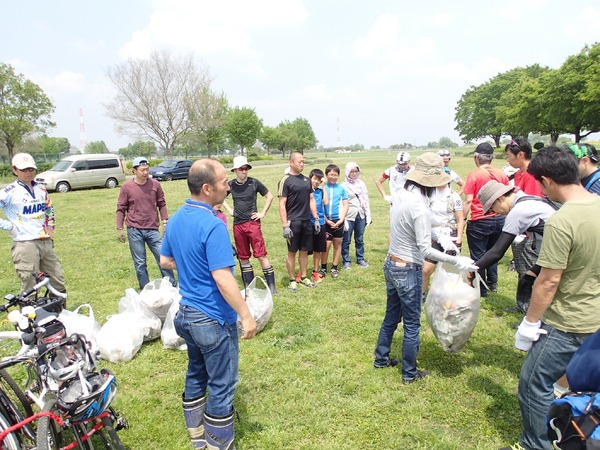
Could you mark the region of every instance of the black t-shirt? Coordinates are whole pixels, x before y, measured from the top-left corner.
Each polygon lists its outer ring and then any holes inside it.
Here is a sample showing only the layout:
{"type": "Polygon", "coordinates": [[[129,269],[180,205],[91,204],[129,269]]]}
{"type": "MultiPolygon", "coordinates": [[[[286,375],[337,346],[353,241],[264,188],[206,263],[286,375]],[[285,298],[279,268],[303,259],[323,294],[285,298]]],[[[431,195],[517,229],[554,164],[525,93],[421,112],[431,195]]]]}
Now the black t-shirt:
{"type": "Polygon", "coordinates": [[[233,200],[234,208],[234,224],[241,224],[252,220],[251,215],[255,212],[257,212],[257,206],[256,201],[257,197],[257,193],[259,193],[264,197],[269,191],[260,181],[251,177],[248,177],[245,183],[240,185],[236,179],[228,181],[231,189],[231,196],[233,200]]]}
{"type": "Polygon", "coordinates": [[[310,210],[310,195],[312,192],[312,186],[309,178],[301,174],[297,175],[292,175],[286,174],[280,181],[278,187],[278,196],[287,198],[286,202],[287,220],[310,220],[311,215],[310,210]]]}

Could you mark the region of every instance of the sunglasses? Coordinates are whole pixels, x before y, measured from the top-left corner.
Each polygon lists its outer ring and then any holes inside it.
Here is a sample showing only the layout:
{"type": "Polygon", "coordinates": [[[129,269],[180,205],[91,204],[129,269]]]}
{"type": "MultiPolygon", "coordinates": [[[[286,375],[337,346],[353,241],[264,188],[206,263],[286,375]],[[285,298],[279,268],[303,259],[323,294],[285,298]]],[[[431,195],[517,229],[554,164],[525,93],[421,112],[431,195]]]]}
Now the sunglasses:
{"type": "Polygon", "coordinates": [[[516,146],[520,151],[524,151],[520,145],[514,140],[511,140],[509,144],[511,146],[516,146]]]}

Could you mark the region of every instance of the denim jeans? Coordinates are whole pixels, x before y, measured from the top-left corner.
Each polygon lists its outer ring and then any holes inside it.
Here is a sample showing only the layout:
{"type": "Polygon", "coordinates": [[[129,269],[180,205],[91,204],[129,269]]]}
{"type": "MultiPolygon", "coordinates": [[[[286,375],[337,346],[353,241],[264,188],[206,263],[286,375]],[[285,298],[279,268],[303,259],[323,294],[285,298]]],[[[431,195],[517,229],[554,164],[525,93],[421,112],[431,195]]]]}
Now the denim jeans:
{"type": "Polygon", "coordinates": [[[518,397],[522,416],[523,432],[520,442],[525,449],[548,449],[552,448],[547,436],[546,416],[550,405],[554,398],[553,384],[564,374],[571,357],[589,335],[564,332],[543,324],[542,328],[548,331],[547,335],[542,334],[529,351],[521,369],[518,392],[518,397]]]}
{"type": "Polygon", "coordinates": [[[206,405],[206,412],[213,416],[224,416],[230,414],[233,409],[233,400],[238,380],[238,333],[236,323],[220,325],[218,321],[210,318],[196,308],[185,305],[181,305],[174,319],[175,331],[186,341],[188,356],[188,368],[186,374],[184,394],[186,398],[196,398],[204,396],[208,387],[209,394],[206,405]]]}
{"type": "Polygon", "coordinates": [[[364,234],[366,226],[366,218],[361,218],[357,215],[354,221],[348,221],[348,230],[344,232],[342,244],[342,259],[343,263],[350,263],[350,246],[353,234],[354,232],[354,237],[356,256],[356,262],[358,263],[364,260],[364,234]]]}
{"type": "MultiPolygon", "coordinates": [[[[491,249],[501,235],[505,220],[505,216],[496,216],[492,217],[468,222],[466,232],[470,253],[470,258],[477,262],[487,251],[491,249]]],[[[486,269],[480,269],[479,273],[481,277],[488,285],[498,283],[498,275],[497,264],[493,264],[486,269]]],[[[481,295],[487,294],[487,290],[483,284],[480,284],[481,295]]]]}
{"type": "Polygon", "coordinates": [[[389,365],[390,360],[389,356],[394,333],[399,323],[403,322],[404,334],[402,348],[402,373],[403,379],[413,379],[417,374],[416,361],[420,343],[420,338],[422,294],[422,265],[410,263],[403,267],[397,266],[395,262],[386,259],[384,265],[384,274],[386,282],[387,303],[386,312],[379,334],[376,348],[374,365],[384,367],[389,365]]]}
{"type": "Polygon", "coordinates": [[[162,236],[158,230],[150,229],[143,229],[128,227],[127,232],[130,250],[132,257],[140,289],[143,289],[145,285],[149,282],[146,260],[146,243],[154,256],[163,277],[168,277],[172,284],[175,284],[174,271],[160,268],[160,250],[162,243],[162,236]]]}

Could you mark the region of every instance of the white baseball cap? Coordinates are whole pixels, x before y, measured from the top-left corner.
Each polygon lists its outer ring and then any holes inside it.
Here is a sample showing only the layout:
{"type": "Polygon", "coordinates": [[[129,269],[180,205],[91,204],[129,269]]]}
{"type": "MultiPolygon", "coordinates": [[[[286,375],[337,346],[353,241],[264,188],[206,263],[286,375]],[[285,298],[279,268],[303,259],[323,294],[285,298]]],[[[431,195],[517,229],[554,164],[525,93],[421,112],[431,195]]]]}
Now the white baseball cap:
{"type": "Polygon", "coordinates": [[[407,152],[399,152],[397,155],[396,160],[398,164],[403,163],[408,163],[410,160],[410,154],[407,152]]]}
{"type": "Polygon", "coordinates": [[[32,168],[37,169],[35,161],[31,155],[27,153],[18,153],[13,156],[12,162],[12,166],[20,170],[23,170],[28,168],[32,168]]]}

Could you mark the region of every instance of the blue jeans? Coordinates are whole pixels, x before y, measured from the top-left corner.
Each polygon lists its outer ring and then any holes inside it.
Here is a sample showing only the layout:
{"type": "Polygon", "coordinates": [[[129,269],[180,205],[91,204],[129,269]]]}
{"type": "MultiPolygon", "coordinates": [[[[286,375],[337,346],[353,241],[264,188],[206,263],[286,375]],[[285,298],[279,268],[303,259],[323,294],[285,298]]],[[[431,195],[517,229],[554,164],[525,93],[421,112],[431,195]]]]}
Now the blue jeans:
{"type": "Polygon", "coordinates": [[[567,366],[572,356],[590,334],[583,334],[563,332],[544,324],[542,328],[548,331],[547,335],[542,334],[529,351],[521,369],[518,392],[518,397],[522,416],[523,432],[520,442],[525,449],[548,449],[552,448],[547,436],[546,416],[550,405],[554,398],[553,385],[566,371],[567,366]]]}
{"type": "Polygon", "coordinates": [[[374,365],[382,367],[388,366],[391,360],[389,356],[394,333],[399,323],[403,322],[404,335],[402,347],[402,373],[403,379],[413,379],[417,374],[416,361],[420,343],[420,323],[422,299],[422,265],[410,263],[403,267],[397,266],[395,262],[386,259],[384,265],[384,273],[386,281],[387,304],[385,316],[380,330],[376,348],[374,365]]]}
{"type": "Polygon", "coordinates": [[[149,282],[146,260],[146,243],[154,256],[163,277],[168,277],[172,284],[176,284],[173,270],[167,270],[160,267],[160,250],[162,243],[162,236],[158,230],[150,229],[142,229],[127,227],[127,233],[130,249],[140,289],[143,289],[145,285],[149,282]]]}
{"type": "Polygon", "coordinates": [[[218,321],[210,318],[196,308],[185,305],[181,305],[174,319],[175,331],[186,341],[188,356],[188,368],[186,374],[184,396],[189,399],[204,396],[208,387],[209,394],[206,405],[206,412],[213,416],[224,416],[230,414],[233,409],[233,400],[238,380],[238,333],[236,323],[220,325],[218,321]]]}
{"type": "Polygon", "coordinates": [[[353,233],[354,233],[354,237],[356,256],[356,262],[358,263],[364,260],[364,234],[366,226],[366,218],[361,218],[357,215],[355,219],[356,220],[347,222],[349,226],[348,230],[344,232],[342,244],[342,261],[345,263],[351,263],[349,251],[353,233]]]}
{"type": "MultiPolygon", "coordinates": [[[[475,261],[481,259],[486,252],[491,249],[501,235],[505,220],[505,216],[496,216],[474,221],[468,221],[466,232],[470,253],[470,257],[475,261]]],[[[481,277],[488,285],[498,283],[498,275],[497,264],[493,264],[486,269],[480,269],[479,273],[481,277]]],[[[481,295],[487,294],[487,290],[483,284],[480,284],[481,295]]]]}

